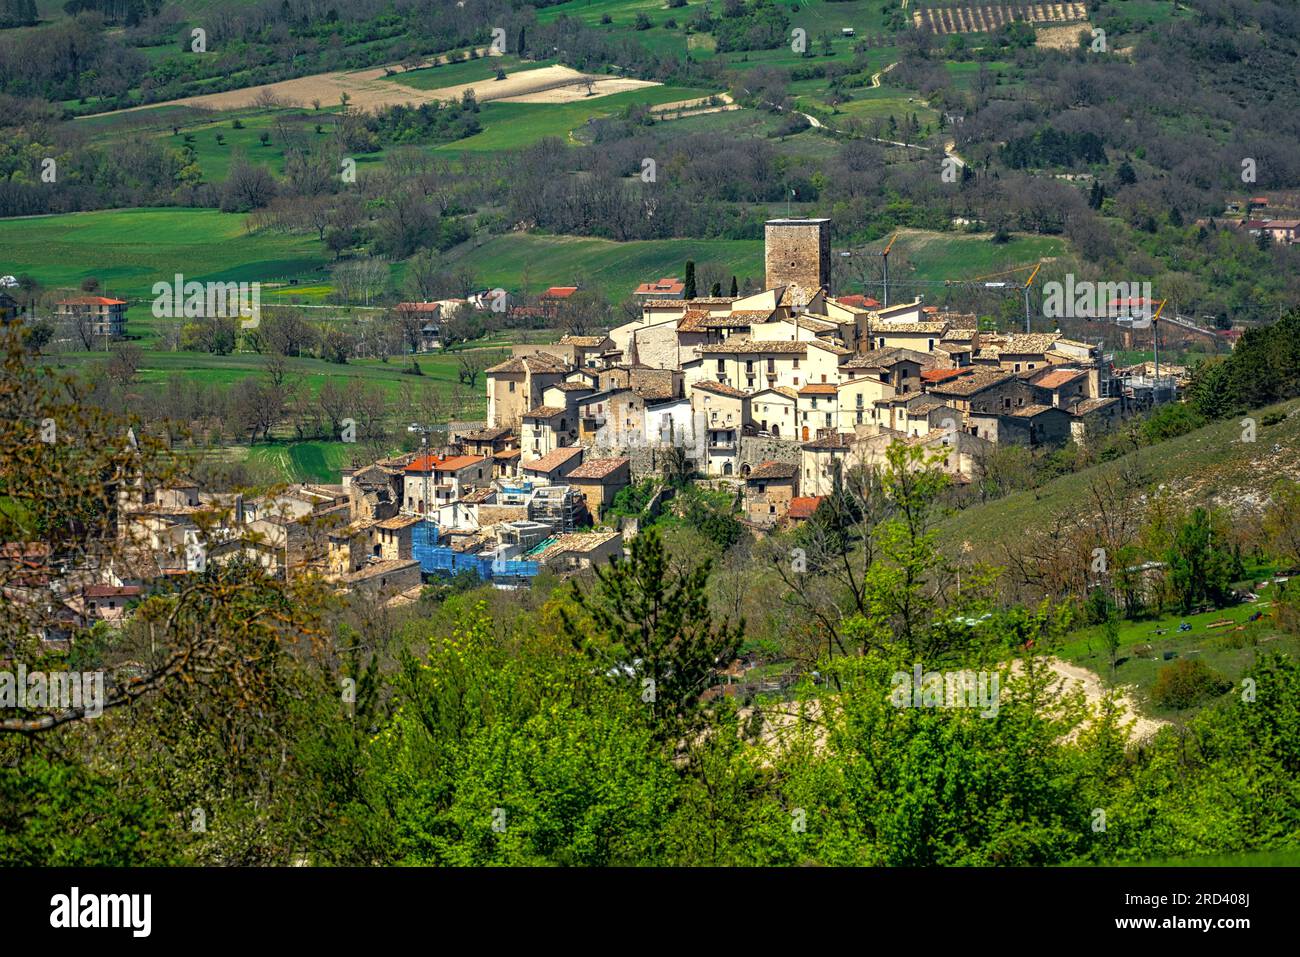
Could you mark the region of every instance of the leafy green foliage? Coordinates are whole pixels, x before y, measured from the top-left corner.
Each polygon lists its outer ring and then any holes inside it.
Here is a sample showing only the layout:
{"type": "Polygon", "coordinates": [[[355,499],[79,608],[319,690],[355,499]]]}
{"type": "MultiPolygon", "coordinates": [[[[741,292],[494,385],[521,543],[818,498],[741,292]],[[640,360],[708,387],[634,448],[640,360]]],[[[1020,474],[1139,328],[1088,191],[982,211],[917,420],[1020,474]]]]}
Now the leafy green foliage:
{"type": "Polygon", "coordinates": [[[1162,707],[1171,709],[1184,710],[1221,694],[1231,686],[1230,682],[1201,661],[1194,659],[1180,659],[1162,669],[1152,690],[1153,700],[1162,707]]]}
{"type": "Polygon", "coordinates": [[[682,725],[691,725],[704,693],[721,669],[735,657],[743,632],[743,623],[715,622],[711,616],[705,588],[711,566],[707,559],[688,570],[673,570],[659,532],[649,528],[632,540],[629,558],[597,572],[596,587],[589,593],[574,586],[573,597],[590,621],[588,628],[579,626],[575,617],[565,617],[565,631],[575,646],[585,651],[613,680],[625,684],[633,682],[656,719],[660,735],[676,737],[682,725]]]}

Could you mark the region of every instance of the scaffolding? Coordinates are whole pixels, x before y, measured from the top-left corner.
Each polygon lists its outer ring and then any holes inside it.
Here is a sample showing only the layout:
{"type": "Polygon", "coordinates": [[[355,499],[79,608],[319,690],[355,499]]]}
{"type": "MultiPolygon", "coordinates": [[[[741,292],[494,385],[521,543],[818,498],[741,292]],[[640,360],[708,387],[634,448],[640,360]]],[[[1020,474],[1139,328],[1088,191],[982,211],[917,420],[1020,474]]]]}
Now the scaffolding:
{"type": "Polygon", "coordinates": [[[412,555],[419,562],[422,573],[437,573],[453,575],[466,570],[473,572],[482,580],[495,582],[536,576],[541,568],[537,561],[512,560],[505,557],[511,550],[507,547],[501,547],[487,553],[475,554],[458,552],[449,546],[439,545],[438,525],[427,521],[414,526],[412,538],[412,555]]]}
{"type": "Polygon", "coordinates": [[[576,489],[566,485],[556,485],[537,488],[528,504],[528,520],[549,525],[556,533],[566,533],[574,530],[583,511],[582,499],[576,489]]]}

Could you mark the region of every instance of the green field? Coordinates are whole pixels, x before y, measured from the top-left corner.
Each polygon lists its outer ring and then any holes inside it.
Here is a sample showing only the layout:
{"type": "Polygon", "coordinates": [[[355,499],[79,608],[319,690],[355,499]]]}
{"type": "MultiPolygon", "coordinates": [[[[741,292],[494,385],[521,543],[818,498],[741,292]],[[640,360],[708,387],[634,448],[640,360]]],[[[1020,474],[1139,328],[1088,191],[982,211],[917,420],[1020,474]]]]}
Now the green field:
{"type": "Polygon", "coordinates": [[[87,277],[99,278],[103,292],[133,302],[127,321],[133,334],[149,333],[153,283],[171,281],[178,272],[187,280],[286,282],[290,279],[317,280],[324,277],[328,256],[314,237],[246,232],[244,216],[203,209],[168,208],[107,211],[0,220],[0,243],[7,272],[31,275],[48,287],[76,288],[87,277]]]}
{"type": "Polygon", "coordinates": [[[742,284],[747,276],[761,283],[763,274],[763,246],[761,241],[695,240],[684,239],[625,242],[563,236],[543,236],[518,233],[495,237],[462,256],[459,261],[469,265],[483,283],[519,290],[526,270],[528,274],[528,293],[536,293],[552,285],[567,284],[582,275],[613,302],[622,301],[640,283],[663,276],[683,274],[686,260],[717,263],[736,275],[742,284]]]}
{"type": "MultiPolygon", "coordinates": [[[[450,397],[457,384],[458,356],[454,353],[417,356],[422,375],[412,375],[402,372],[408,365],[407,357],[394,357],[386,363],[376,359],[355,359],[341,365],[310,357],[287,358],[287,376],[316,393],[327,378],[358,379],[379,387],[390,397],[395,398],[404,385],[419,389],[433,389],[450,397]]],[[[251,352],[236,353],[224,356],[205,353],[146,351],[138,375],[139,382],[146,385],[161,385],[170,378],[179,375],[206,383],[228,387],[248,376],[261,374],[265,368],[267,357],[251,352]]],[[[456,414],[472,418],[476,412],[481,413],[486,401],[481,382],[468,394],[464,409],[456,414]]],[[[103,353],[61,353],[57,358],[71,368],[103,360],[103,353]]],[[[501,354],[497,348],[484,349],[484,354],[492,358],[501,354]]]]}
{"type": "MultiPolygon", "coordinates": [[[[1161,670],[1179,658],[1197,659],[1236,684],[1254,669],[1258,652],[1300,653],[1300,638],[1279,633],[1267,619],[1275,589],[1274,585],[1257,590],[1262,600],[1191,615],[1169,613],[1149,619],[1121,622],[1120,644],[1114,678],[1118,684],[1135,688],[1144,713],[1163,718],[1176,718],[1182,713],[1160,708],[1149,696],[1161,670]],[[1258,611],[1266,617],[1253,623],[1246,620],[1258,611]],[[1234,624],[1212,628],[1206,626],[1226,620],[1234,624]],[[1177,631],[1182,622],[1191,625],[1191,631],[1177,631]]],[[[1061,657],[1088,668],[1109,679],[1110,661],[1100,625],[1080,630],[1069,637],[1058,653],[1061,657]]]]}
{"type": "Polygon", "coordinates": [[[590,120],[613,116],[630,106],[640,104],[649,106],[708,96],[719,91],[667,86],[655,86],[561,104],[503,102],[487,102],[480,107],[480,121],[483,131],[471,137],[435,147],[438,151],[452,153],[467,151],[482,152],[516,149],[530,145],[548,137],[558,137],[572,143],[571,133],[586,125],[590,120]]]}
{"type": "Polygon", "coordinates": [[[261,444],[250,447],[234,448],[229,450],[236,455],[241,451],[245,452],[244,460],[258,465],[279,476],[284,482],[309,482],[336,483],[340,481],[340,469],[348,464],[352,447],[342,442],[310,441],[304,442],[261,444]]]}
{"type": "Polygon", "coordinates": [[[431,90],[481,81],[494,82],[497,69],[504,69],[508,76],[533,70],[554,64],[555,60],[533,61],[524,61],[512,55],[484,57],[410,71],[401,71],[383,79],[403,86],[421,90],[431,90]]]}
{"type": "MultiPolygon", "coordinates": [[[[988,235],[901,229],[891,256],[890,284],[897,282],[910,297],[914,291],[907,288],[907,280],[932,282],[954,279],[969,279],[1063,255],[1067,249],[1065,242],[1059,238],[1016,234],[1006,243],[993,243],[988,235]]],[[[865,246],[868,253],[879,253],[890,240],[886,237],[865,246]]],[[[940,287],[917,288],[930,299],[943,295],[940,287]]]]}

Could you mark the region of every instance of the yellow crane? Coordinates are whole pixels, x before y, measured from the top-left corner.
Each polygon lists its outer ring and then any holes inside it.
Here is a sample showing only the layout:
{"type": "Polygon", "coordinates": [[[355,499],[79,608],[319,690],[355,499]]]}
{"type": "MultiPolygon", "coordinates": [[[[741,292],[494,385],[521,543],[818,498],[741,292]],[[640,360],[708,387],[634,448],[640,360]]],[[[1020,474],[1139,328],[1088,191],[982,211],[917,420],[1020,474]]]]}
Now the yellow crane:
{"type": "Polygon", "coordinates": [[[973,285],[981,282],[985,288],[1013,288],[1021,290],[1024,294],[1025,316],[1025,332],[1029,333],[1031,329],[1031,322],[1029,300],[1029,290],[1041,270],[1043,261],[1033,264],[1028,264],[989,274],[959,281],[947,281],[945,285],[973,285]],[[992,281],[1021,273],[1025,270],[1032,270],[1026,280],[1022,283],[999,281],[992,281]]]}
{"type": "Polygon", "coordinates": [[[887,308],[889,304],[888,285],[888,258],[894,244],[900,233],[896,232],[891,238],[886,246],[881,253],[883,274],[883,304],[882,308],[887,308]]]}

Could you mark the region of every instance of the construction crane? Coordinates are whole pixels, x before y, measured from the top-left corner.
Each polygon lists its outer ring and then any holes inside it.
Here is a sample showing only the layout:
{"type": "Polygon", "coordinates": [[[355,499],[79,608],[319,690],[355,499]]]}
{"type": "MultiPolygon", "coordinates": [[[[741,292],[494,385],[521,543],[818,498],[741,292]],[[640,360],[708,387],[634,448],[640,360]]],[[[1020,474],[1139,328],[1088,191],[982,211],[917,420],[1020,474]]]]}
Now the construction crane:
{"type": "Polygon", "coordinates": [[[1154,372],[1153,378],[1154,382],[1153,391],[1153,404],[1155,404],[1159,386],[1158,330],[1158,323],[1161,314],[1168,300],[1166,299],[1161,301],[1152,319],[1153,356],[1154,372]]]}
{"type": "Polygon", "coordinates": [[[888,258],[893,246],[899,234],[897,231],[891,238],[886,246],[880,254],[882,258],[883,282],[883,308],[887,308],[889,304],[888,285],[889,280],[888,265],[888,258]]]}
{"type": "Polygon", "coordinates": [[[1029,298],[1030,288],[1042,268],[1042,261],[1035,264],[1029,264],[966,280],[953,280],[945,281],[945,286],[961,285],[972,286],[979,284],[988,289],[1007,288],[1022,290],[1024,297],[1025,333],[1031,332],[1031,322],[1029,298]],[[1028,269],[1033,270],[1023,283],[1004,281],[993,281],[1005,276],[1012,276],[1028,269]]]}

